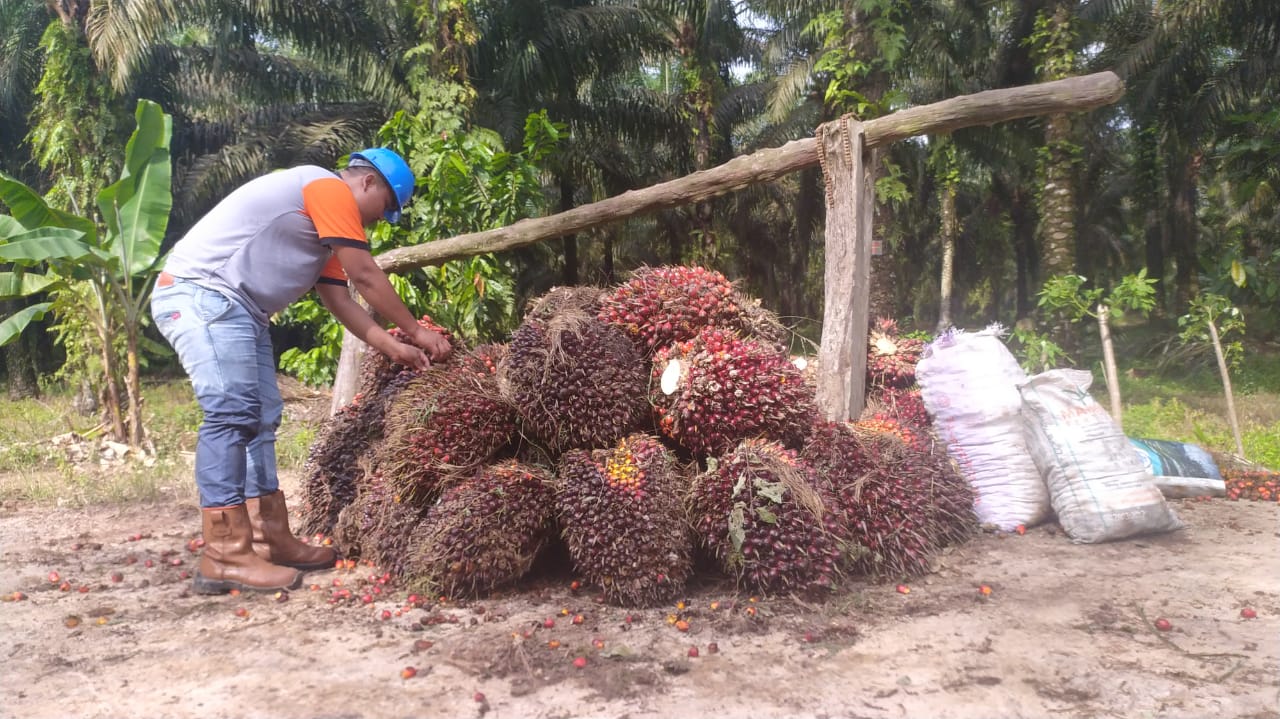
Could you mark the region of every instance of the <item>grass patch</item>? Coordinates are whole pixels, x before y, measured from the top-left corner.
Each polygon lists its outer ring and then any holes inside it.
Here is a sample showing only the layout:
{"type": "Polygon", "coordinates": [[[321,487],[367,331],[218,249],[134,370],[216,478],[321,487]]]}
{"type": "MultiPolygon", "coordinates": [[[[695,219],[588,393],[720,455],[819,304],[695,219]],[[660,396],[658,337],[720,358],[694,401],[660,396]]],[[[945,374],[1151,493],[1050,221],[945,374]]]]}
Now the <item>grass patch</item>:
{"type": "MultiPolygon", "coordinates": [[[[103,435],[99,417],[81,415],[72,406],[72,395],[52,390],[40,398],[0,403],[0,490],[0,499],[15,499],[74,506],[99,503],[140,502],[174,499],[195,503],[197,497],[191,468],[202,414],[186,379],[146,380],[143,387],[145,428],[157,454],[150,466],[138,460],[102,464],[94,450],[103,435]],[[55,438],[71,433],[84,439],[77,446],[55,438]]],[[[281,472],[303,466],[316,433],[317,423],[286,417],[278,433],[277,462],[281,472]]]]}
{"type": "Polygon", "coordinates": [[[56,469],[22,468],[0,473],[0,498],[76,507],[112,503],[143,503],[167,500],[196,503],[197,494],[190,468],[185,462],[161,459],[149,466],[133,461],[107,467],[84,467],[65,463],[56,469]]]}
{"type": "MultiPolygon", "coordinates": [[[[1213,351],[1202,348],[1194,352],[1160,342],[1162,336],[1147,328],[1131,328],[1117,352],[1124,409],[1123,426],[1128,436],[1185,442],[1198,445],[1220,457],[1234,456],[1236,451],[1229,424],[1226,400],[1213,351]]],[[[1231,373],[1236,411],[1240,424],[1246,459],[1273,469],[1280,468],[1280,353],[1274,345],[1258,344],[1247,347],[1243,360],[1231,373]]],[[[1094,388],[1097,399],[1109,407],[1104,383],[1097,381],[1094,388]]],[[[1101,378],[1101,370],[1095,369],[1095,377],[1101,378]]]]}
{"type": "MultiPolygon", "coordinates": [[[[72,432],[84,435],[98,426],[98,418],[81,416],[72,408],[70,394],[52,393],[37,400],[10,401],[0,406],[0,499],[17,498],[41,502],[78,505],[108,502],[143,502],[171,498],[194,503],[196,496],[191,467],[201,414],[186,379],[149,379],[144,385],[144,419],[158,454],[152,467],[138,462],[102,467],[95,461],[73,462],[67,448],[51,442],[54,437],[72,432]]],[[[1117,350],[1125,410],[1124,429],[1128,436],[1195,443],[1221,458],[1235,454],[1218,373],[1211,353],[1178,355],[1177,361],[1160,361],[1176,349],[1162,343],[1168,332],[1159,328],[1137,325],[1124,328],[1117,350]]],[[[1275,469],[1280,468],[1280,346],[1250,346],[1241,365],[1232,374],[1247,460],[1275,469]]],[[[303,412],[289,411],[300,406],[289,403],[277,440],[277,463],[282,473],[303,467],[327,409],[325,398],[301,397],[303,412]]],[[[1109,407],[1105,385],[1091,348],[1086,347],[1075,366],[1093,369],[1097,401],[1109,407]]]]}
{"type": "Polygon", "coordinates": [[[277,434],[277,443],[276,448],[278,469],[284,470],[301,468],[307,460],[311,447],[316,439],[319,428],[318,424],[302,421],[290,421],[286,420],[277,434]]]}

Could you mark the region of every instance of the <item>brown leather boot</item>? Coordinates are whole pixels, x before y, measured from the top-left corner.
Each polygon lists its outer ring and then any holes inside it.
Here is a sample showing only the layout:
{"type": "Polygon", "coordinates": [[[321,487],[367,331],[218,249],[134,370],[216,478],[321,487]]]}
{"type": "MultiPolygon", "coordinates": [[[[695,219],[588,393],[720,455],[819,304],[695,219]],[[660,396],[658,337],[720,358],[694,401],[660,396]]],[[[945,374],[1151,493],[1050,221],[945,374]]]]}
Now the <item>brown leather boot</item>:
{"type": "Polygon", "coordinates": [[[253,530],[253,549],[259,556],[272,563],[304,570],[325,569],[332,568],[337,558],[337,552],[330,547],[314,546],[303,543],[294,536],[289,527],[288,512],[283,492],[278,490],[271,494],[247,500],[247,507],[253,530]]]}
{"type": "Polygon", "coordinates": [[[253,534],[246,506],[242,504],[229,507],[203,509],[203,533],[205,544],[194,582],[194,591],[199,594],[223,594],[233,590],[272,591],[295,588],[300,584],[301,574],[297,570],[273,564],[263,559],[253,551],[252,542],[253,534]]]}

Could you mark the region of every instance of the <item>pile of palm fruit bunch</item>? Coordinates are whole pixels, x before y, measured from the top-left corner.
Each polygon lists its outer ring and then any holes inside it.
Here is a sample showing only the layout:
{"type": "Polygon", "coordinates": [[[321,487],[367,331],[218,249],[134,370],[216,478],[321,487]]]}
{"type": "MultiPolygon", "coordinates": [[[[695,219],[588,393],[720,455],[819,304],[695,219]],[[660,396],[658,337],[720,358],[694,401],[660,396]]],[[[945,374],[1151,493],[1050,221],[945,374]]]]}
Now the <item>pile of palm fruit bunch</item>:
{"type": "MultiPolygon", "coordinates": [[[[362,476],[367,472],[371,453],[382,442],[385,423],[385,414],[391,401],[417,374],[376,351],[367,351],[361,363],[357,391],[352,401],[325,422],[311,448],[304,469],[304,503],[302,509],[302,531],[311,534],[332,532],[341,511],[355,500],[362,476]]],[[[444,328],[434,323],[429,316],[423,316],[418,323],[428,329],[442,333],[457,352],[463,349],[455,338],[444,328]]],[[[408,343],[407,336],[397,328],[390,331],[397,340],[408,343]]]]}
{"type": "Polygon", "coordinates": [[[877,321],[868,348],[868,410],[858,422],[821,422],[811,381],[788,354],[789,331],[718,272],[698,267],[667,266],[638,269],[625,283],[609,288],[557,288],[533,301],[506,344],[458,350],[448,362],[414,374],[373,355],[365,359],[361,399],[330,420],[313,448],[305,501],[307,530],[332,534],[345,556],[372,559],[415,590],[462,597],[483,595],[513,585],[530,573],[541,556],[567,558],[575,575],[608,602],[630,606],[654,605],[680,596],[697,568],[713,567],[753,592],[814,594],[828,591],[849,574],[896,580],[926,572],[940,547],[965,539],[975,524],[972,492],[934,439],[913,376],[924,343],[901,335],[893,321],[877,321]]]}
{"type": "Polygon", "coordinates": [[[1222,470],[1226,491],[1226,497],[1230,500],[1247,500],[1280,502],[1280,472],[1263,470],[1227,468],[1222,470]]]}

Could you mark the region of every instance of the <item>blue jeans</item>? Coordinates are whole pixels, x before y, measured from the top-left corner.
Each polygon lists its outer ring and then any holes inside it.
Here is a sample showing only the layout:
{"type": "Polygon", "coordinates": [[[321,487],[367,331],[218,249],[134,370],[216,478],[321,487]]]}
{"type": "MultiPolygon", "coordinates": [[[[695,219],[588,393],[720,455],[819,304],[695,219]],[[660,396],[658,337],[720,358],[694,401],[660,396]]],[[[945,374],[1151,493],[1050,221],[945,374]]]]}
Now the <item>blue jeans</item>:
{"type": "Polygon", "coordinates": [[[278,489],[275,449],[276,430],[282,417],[283,404],[277,384],[271,344],[267,328],[258,324],[242,305],[220,293],[180,279],[168,287],[157,287],[151,299],[152,315],[161,334],[173,346],[192,385],[203,416],[196,447],[195,476],[202,508],[227,507],[245,503],[245,499],[271,494],[278,489]]]}

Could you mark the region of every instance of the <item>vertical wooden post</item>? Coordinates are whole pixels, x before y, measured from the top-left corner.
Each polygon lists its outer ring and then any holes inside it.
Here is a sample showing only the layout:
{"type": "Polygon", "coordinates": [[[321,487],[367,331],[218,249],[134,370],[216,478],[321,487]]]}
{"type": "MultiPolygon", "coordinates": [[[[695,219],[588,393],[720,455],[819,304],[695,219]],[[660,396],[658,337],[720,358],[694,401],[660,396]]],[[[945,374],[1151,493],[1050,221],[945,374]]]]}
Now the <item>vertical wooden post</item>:
{"type": "Polygon", "coordinates": [[[1100,338],[1103,354],[1103,366],[1104,378],[1107,384],[1112,417],[1117,426],[1122,429],[1123,414],[1120,390],[1118,380],[1118,370],[1114,354],[1114,347],[1110,332],[1109,324],[1110,312],[1108,304],[1099,303],[1097,307],[1097,317],[1099,326],[1100,338]]]}
{"type": "Polygon", "coordinates": [[[827,211],[825,241],[824,310],[818,372],[817,399],[820,411],[831,421],[857,420],[865,404],[865,379],[867,355],[872,226],[874,198],[869,165],[865,159],[865,135],[862,124],[845,117],[818,127],[818,147],[827,193],[827,211]]]}
{"type": "MultiPolygon", "coordinates": [[[[369,349],[367,345],[348,330],[344,329],[342,346],[331,397],[330,415],[334,415],[353,401],[359,385],[359,370],[365,354],[369,349]]],[[[368,311],[368,305],[353,288],[349,288],[352,298],[368,311]]]]}
{"type": "Polygon", "coordinates": [[[344,331],[343,343],[337,368],[331,398],[330,416],[336,414],[353,400],[359,384],[358,372],[365,353],[368,349],[367,345],[348,331],[344,331]]]}

